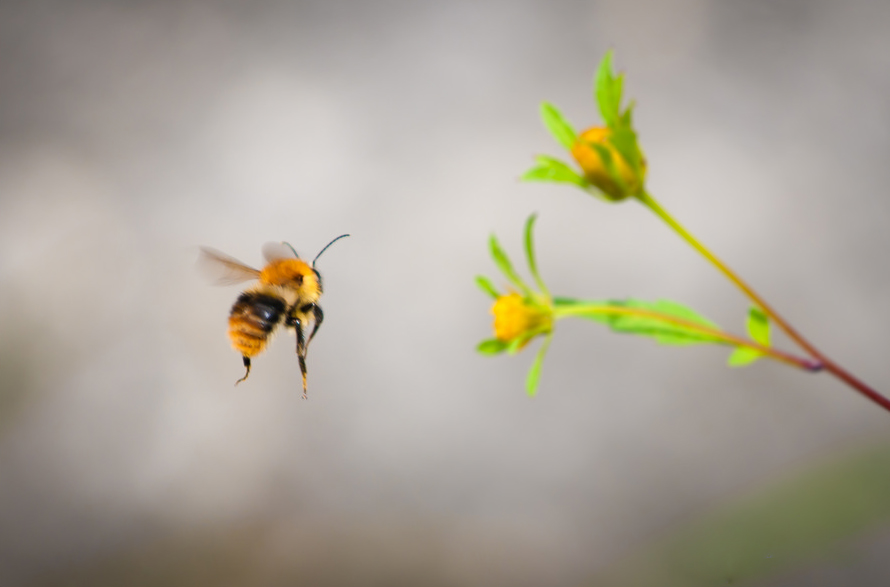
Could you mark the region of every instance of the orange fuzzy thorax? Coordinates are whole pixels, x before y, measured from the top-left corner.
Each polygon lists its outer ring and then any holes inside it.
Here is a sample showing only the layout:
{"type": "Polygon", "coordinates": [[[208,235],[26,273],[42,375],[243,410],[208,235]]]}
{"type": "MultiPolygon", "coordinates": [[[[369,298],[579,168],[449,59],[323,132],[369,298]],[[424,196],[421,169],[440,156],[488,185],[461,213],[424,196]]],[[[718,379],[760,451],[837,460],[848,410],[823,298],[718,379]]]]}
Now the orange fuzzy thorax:
{"type": "Polygon", "coordinates": [[[292,286],[297,286],[302,285],[304,281],[308,279],[314,281],[315,275],[311,267],[305,262],[299,259],[280,259],[271,262],[262,269],[260,276],[260,281],[269,285],[292,286]]]}
{"type": "Polygon", "coordinates": [[[280,297],[290,307],[296,304],[303,305],[317,302],[321,294],[319,280],[315,272],[310,265],[299,259],[279,259],[271,262],[261,270],[259,280],[251,290],[257,292],[280,297]]]}

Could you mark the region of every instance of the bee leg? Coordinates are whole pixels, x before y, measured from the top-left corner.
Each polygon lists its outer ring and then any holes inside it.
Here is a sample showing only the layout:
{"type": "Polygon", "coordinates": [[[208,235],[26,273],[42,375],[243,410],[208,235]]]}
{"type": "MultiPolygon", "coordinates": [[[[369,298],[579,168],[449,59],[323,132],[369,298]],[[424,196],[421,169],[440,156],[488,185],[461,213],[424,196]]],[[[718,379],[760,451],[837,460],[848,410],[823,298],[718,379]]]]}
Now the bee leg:
{"type": "MultiPolygon", "coordinates": [[[[312,304],[312,310],[314,318],[314,326],[308,340],[311,341],[315,335],[323,321],[324,316],[321,307],[315,304],[312,304]]],[[[307,344],[308,347],[308,341],[307,344]]]]}
{"type": "Polygon", "coordinates": [[[307,369],[306,365],[305,356],[298,356],[302,376],[303,392],[302,399],[308,399],[307,390],[307,369]]]}
{"type": "Polygon", "coordinates": [[[307,369],[305,360],[307,348],[305,337],[301,321],[295,317],[293,326],[295,327],[297,341],[296,346],[296,351],[301,371],[303,390],[303,399],[308,399],[307,392],[307,369]]]}
{"type": "Polygon", "coordinates": [[[251,366],[251,359],[247,356],[243,356],[243,363],[246,369],[245,376],[240,379],[236,381],[235,385],[237,385],[241,382],[247,379],[249,375],[251,366]]]}

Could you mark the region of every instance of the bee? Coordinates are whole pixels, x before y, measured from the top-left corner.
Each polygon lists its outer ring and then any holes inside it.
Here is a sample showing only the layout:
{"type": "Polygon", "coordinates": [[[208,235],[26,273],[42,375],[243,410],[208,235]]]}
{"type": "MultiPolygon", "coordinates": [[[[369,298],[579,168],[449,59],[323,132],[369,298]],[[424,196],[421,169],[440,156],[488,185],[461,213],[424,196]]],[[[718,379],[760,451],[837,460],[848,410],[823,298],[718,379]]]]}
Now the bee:
{"type": "Polygon", "coordinates": [[[230,285],[256,279],[256,283],[240,294],[231,309],[228,321],[228,335],[235,350],[241,354],[246,371],[244,376],[236,381],[236,385],[247,379],[251,368],[251,358],[263,352],[278,326],[295,329],[296,351],[302,376],[303,398],[307,400],[307,379],[306,356],[309,344],[319,329],[324,317],[321,307],[317,303],[323,291],[321,275],[315,268],[315,262],[334,242],[350,235],[344,234],[331,241],[316,256],[310,264],[303,261],[289,243],[267,243],[262,250],[267,263],[260,271],[214,249],[202,247],[201,265],[217,277],[217,285],[230,285]],[[306,333],[311,322],[313,327],[307,338],[306,333]]]}

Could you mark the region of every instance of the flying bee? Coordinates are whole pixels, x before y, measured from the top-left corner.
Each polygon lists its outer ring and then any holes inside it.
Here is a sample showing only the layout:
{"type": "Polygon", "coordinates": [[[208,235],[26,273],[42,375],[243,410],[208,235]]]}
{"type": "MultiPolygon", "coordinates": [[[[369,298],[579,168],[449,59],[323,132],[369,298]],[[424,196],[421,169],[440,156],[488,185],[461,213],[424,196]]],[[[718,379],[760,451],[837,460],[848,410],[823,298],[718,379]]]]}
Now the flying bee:
{"type": "Polygon", "coordinates": [[[230,285],[256,279],[256,283],[242,293],[232,307],[228,321],[228,334],[234,349],[241,354],[246,373],[236,384],[248,379],[251,367],[251,358],[263,352],[277,327],[282,324],[287,328],[294,328],[296,335],[296,350],[302,375],[303,399],[307,399],[307,379],[306,356],[309,343],[317,332],[323,320],[323,313],[318,301],[323,291],[321,275],[315,268],[315,263],[322,253],[336,241],[350,235],[344,234],[334,239],[319,252],[310,264],[303,261],[289,243],[267,243],[262,250],[267,263],[262,270],[255,269],[216,250],[202,247],[201,265],[217,276],[217,285],[230,285]],[[306,333],[311,321],[312,329],[307,338],[306,333]]]}

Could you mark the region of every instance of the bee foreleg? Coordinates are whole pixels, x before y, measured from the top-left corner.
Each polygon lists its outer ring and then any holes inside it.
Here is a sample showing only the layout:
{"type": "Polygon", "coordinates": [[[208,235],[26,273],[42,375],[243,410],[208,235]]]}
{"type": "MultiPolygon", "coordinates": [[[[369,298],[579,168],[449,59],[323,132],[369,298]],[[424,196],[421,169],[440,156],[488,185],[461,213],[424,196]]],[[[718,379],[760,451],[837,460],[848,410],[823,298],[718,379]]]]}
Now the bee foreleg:
{"type": "Polygon", "coordinates": [[[300,366],[302,378],[303,392],[302,399],[308,399],[307,390],[307,369],[305,357],[304,355],[299,355],[298,358],[300,366]]]}
{"type": "MultiPolygon", "coordinates": [[[[309,342],[314,337],[320,326],[323,321],[324,316],[321,307],[315,304],[312,304],[312,310],[314,318],[314,326],[312,331],[309,337],[309,342]]],[[[307,344],[308,347],[308,341],[307,344]]]]}
{"type": "Polygon", "coordinates": [[[308,399],[307,392],[307,370],[305,358],[307,349],[304,331],[303,330],[301,321],[294,316],[293,323],[296,333],[296,351],[301,371],[303,390],[303,399],[308,399]]]}
{"type": "Polygon", "coordinates": [[[251,359],[247,356],[243,356],[243,363],[246,369],[245,376],[240,379],[236,381],[235,385],[237,385],[241,382],[247,379],[249,375],[251,366],[251,359]]]}

